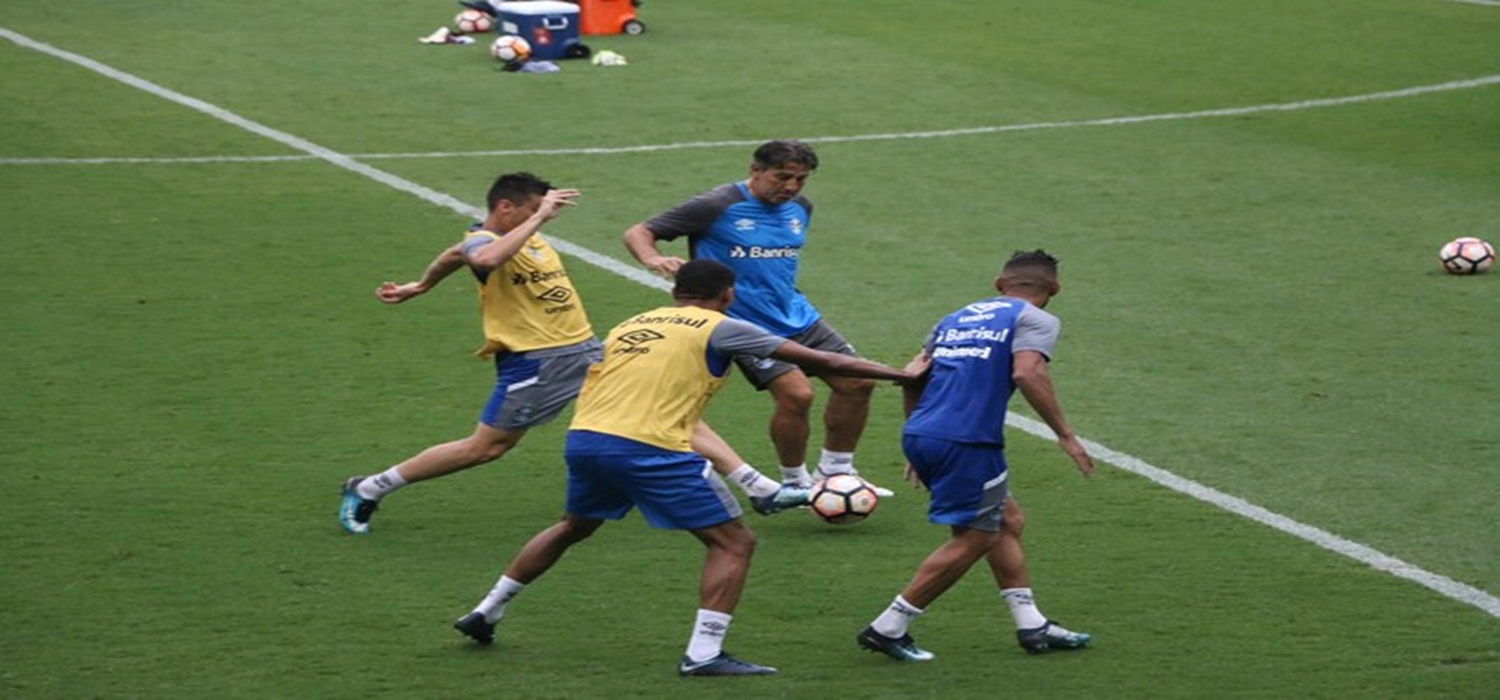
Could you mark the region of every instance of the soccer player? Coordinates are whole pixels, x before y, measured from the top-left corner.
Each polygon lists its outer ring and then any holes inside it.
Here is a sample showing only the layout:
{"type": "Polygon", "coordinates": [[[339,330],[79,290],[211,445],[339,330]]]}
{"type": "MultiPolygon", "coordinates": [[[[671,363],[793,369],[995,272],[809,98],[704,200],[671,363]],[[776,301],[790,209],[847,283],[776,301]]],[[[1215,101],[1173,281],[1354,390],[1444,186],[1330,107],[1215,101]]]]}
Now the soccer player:
{"type": "Polygon", "coordinates": [[[722,645],[746,579],[756,539],[718,475],[703,468],[703,459],[690,450],[690,434],[713,394],[724,384],[733,356],[772,357],[824,372],[877,379],[907,380],[911,374],[852,356],[814,350],[723,314],[734,298],[734,272],[712,260],[694,260],[677,269],[673,306],[654,309],[625,320],[607,335],[603,362],[590,368],[565,442],[568,482],[565,513],[561,521],[535,535],[511,561],[488,595],[453,627],[481,644],[489,644],[509,602],[553,566],[569,548],[592,535],[606,520],[618,520],[636,506],[652,527],[689,531],[708,548],[699,586],[699,608],[687,649],[677,668],[683,676],[760,675],[774,673],[776,669],[742,661],[725,652],[722,645]]]}
{"type": "MultiPolygon", "coordinates": [[[[420,279],[402,284],[386,281],[376,289],[377,299],[396,305],[427,292],[453,273],[467,267],[478,284],[485,340],[477,355],[494,359],[497,382],[470,436],[432,446],[376,475],[350,477],[343,486],[338,520],[349,534],[368,534],[372,517],[383,497],[409,484],[439,477],[499,459],[519,443],[529,428],[552,421],[577,394],[589,365],[600,360],[600,344],[559,255],[539,232],[542,226],[576,203],[577,189],[558,189],[529,172],[504,174],[493,182],[487,195],[488,215],[456,245],[445,248],[425,269],[420,279]]],[[[785,488],[748,465],[706,425],[697,427],[698,449],[746,491],[757,512],[768,513],[806,502],[806,489],[785,488]]]]}
{"type": "Polygon", "coordinates": [[[905,661],[928,661],[935,655],[917,647],[908,631],[909,624],[982,558],[986,559],[1017,624],[1018,643],[1029,653],[1084,647],[1090,635],[1070,631],[1041,615],[1034,602],[1020,540],[1023,516],[1008,490],[1003,430],[1009,398],[1016,388],[1056,434],[1058,444],[1085,476],[1093,473],[1093,462],[1066,420],[1054,392],[1047,366],[1060,330],[1059,319],[1042,309],[1060,289],[1055,258],[1041,250],[1018,252],[1006,262],[994,285],[1001,295],[967,305],[937,322],[915,363],[931,361],[924,375],[904,386],[908,414],[901,441],[913,475],[930,491],[929,522],[950,527],[950,537],[921,563],[910,583],[882,614],[856,636],[859,646],[905,661]]]}
{"type": "MultiPolygon", "coordinates": [[[[815,349],[855,356],[855,349],[826,321],[796,286],[798,263],[813,205],[800,192],[819,163],[817,155],[809,145],[792,139],[766,142],[754,152],[747,180],[717,186],[626,230],[622,239],[629,252],[646,267],[670,279],[684,263],[683,258],[662,254],[657,241],[687,237],[690,258],[718,260],[734,270],[738,278],[736,299],[727,312],[730,317],[750,322],[815,349]]],[[[806,486],[815,480],[806,467],[813,390],[807,375],[792,363],[738,357],[737,363],[755,388],[769,392],[775,403],[768,430],[781,464],[783,481],[806,486]]],[[[865,379],[833,375],[818,375],[833,390],[824,411],[825,441],[817,469],[820,478],[839,473],[857,474],[852,458],[866,423],[874,383],[865,379]]],[[[889,490],[876,487],[881,496],[893,495],[889,490]]]]}

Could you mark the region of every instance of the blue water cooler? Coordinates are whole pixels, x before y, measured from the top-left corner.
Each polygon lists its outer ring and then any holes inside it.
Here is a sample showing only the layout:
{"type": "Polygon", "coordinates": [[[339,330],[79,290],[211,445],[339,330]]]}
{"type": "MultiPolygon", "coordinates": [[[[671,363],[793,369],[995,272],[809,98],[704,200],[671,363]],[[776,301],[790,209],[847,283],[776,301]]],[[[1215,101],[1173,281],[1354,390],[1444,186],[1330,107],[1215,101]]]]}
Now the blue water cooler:
{"type": "Polygon", "coordinates": [[[580,40],[580,10],[578,4],[553,0],[536,0],[496,2],[491,0],[489,4],[495,8],[497,17],[496,31],[501,34],[514,34],[526,39],[533,49],[533,59],[546,60],[587,57],[591,52],[580,40]]]}

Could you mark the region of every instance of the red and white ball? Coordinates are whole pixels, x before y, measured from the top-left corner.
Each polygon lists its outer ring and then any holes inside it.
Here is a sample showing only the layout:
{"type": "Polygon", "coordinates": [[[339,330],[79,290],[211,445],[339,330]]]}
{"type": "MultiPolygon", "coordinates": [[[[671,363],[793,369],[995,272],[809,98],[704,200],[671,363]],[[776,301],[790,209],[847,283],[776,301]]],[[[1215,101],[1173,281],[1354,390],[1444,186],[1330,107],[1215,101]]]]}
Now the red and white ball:
{"type": "Polygon", "coordinates": [[[839,474],[820,481],[814,487],[811,496],[811,509],[816,516],[825,521],[834,524],[849,524],[865,519],[875,510],[879,501],[878,495],[869,484],[857,476],[846,474],[839,474]]]}
{"type": "Polygon", "coordinates": [[[495,59],[502,62],[525,61],[529,59],[532,54],[532,49],[529,43],[524,38],[514,35],[504,35],[499,37],[491,44],[490,53],[495,59]]]}
{"type": "Polygon", "coordinates": [[[461,34],[476,34],[490,32],[494,27],[494,18],[488,14],[475,9],[466,9],[454,16],[454,26],[461,34]]]}
{"type": "Polygon", "coordinates": [[[1455,275],[1469,275],[1483,273],[1494,265],[1496,258],[1495,248],[1489,243],[1476,237],[1460,237],[1444,245],[1439,254],[1440,262],[1447,273],[1455,275]]]}

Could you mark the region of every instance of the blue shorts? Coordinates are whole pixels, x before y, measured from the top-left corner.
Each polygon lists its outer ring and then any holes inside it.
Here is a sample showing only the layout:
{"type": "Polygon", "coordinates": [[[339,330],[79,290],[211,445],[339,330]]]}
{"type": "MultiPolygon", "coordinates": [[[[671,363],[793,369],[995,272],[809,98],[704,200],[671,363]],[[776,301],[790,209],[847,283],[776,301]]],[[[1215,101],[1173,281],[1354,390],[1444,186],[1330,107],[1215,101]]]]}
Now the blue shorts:
{"type": "Polygon", "coordinates": [[[963,443],[937,438],[903,434],[902,449],[915,472],[930,491],[929,521],[936,524],[964,527],[987,532],[998,532],[1001,523],[1003,504],[1008,495],[1007,468],[1002,445],[963,443]]]}
{"type": "Polygon", "coordinates": [[[589,365],[602,359],[602,346],[596,338],[575,345],[520,353],[497,353],[494,359],[497,377],[496,384],[479,417],[479,422],[492,427],[507,430],[523,429],[543,424],[553,419],[578,395],[589,365]]]}
{"type": "Polygon", "coordinates": [[[565,445],[565,458],[568,470],[566,512],[581,518],[616,520],[622,518],[634,507],[638,507],[650,526],[666,529],[699,530],[740,518],[743,512],[738,502],[708,461],[693,452],[676,452],[621,437],[584,430],[569,430],[565,445]]]}

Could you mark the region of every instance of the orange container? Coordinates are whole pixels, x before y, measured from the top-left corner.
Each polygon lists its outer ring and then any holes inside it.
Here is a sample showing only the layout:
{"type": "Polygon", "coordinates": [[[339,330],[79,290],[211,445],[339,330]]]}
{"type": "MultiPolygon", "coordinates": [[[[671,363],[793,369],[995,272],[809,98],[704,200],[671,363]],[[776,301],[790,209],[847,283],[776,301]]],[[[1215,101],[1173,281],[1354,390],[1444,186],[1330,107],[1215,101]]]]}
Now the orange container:
{"type": "Polygon", "coordinates": [[[578,0],[580,12],[580,30],[583,35],[609,35],[620,34],[639,35],[645,31],[645,24],[638,19],[635,10],[640,4],[640,0],[578,0]]]}

